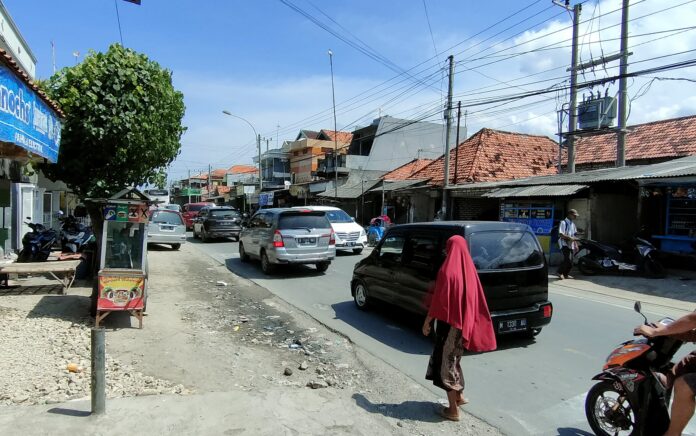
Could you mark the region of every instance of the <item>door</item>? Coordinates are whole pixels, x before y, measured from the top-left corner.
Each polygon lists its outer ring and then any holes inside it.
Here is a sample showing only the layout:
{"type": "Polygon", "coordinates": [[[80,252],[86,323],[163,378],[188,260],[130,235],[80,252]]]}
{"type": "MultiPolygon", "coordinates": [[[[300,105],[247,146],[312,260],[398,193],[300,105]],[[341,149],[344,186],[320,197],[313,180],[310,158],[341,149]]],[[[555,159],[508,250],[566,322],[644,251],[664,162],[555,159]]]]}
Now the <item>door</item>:
{"type": "Polygon", "coordinates": [[[387,234],[373,254],[373,260],[363,271],[365,281],[370,293],[376,298],[391,303],[396,303],[397,300],[396,295],[400,292],[397,280],[397,274],[398,270],[401,266],[404,246],[406,241],[405,234],[400,231],[392,231],[387,234]]]}
{"type": "Polygon", "coordinates": [[[407,310],[420,313],[425,312],[425,301],[427,294],[435,279],[443,258],[442,251],[443,247],[439,232],[414,229],[409,232],[406,242],[401,266],[397,270],[398,293],[394,296],[397,304],[407,310]]]}

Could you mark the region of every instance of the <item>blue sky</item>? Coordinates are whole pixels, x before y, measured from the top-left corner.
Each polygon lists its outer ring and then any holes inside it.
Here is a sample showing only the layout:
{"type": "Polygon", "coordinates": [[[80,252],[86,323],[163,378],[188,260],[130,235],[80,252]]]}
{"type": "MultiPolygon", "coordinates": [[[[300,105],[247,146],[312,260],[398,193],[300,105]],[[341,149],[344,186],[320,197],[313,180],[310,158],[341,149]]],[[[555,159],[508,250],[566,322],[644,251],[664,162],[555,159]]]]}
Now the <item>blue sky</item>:
{"type": "MultiPolygon", "coordinates": [[[[570,59],[570,15],[547,0],[499,0],[495,2],[451,0],[287,0],[354,44],[363,45],[393,65],[393,70],[353,48],[279,0],[227,1],[142,0],[141,6],[118,0],[124,45],[144,53],[174,73],[174,85],[184,93],[187,111],[184,123],[189,129],[182,140],[182,153],[169,171],[173,179],[211,166],[225,168],[235,164],[249,164],[255,152],[252,130],[244,122],[222,115],[223,108],[250,121],[264,138],[271,138],[271,145],[295,137],[299,129],[333,128],[328,48],[333,49],[338,128],[350,130],[383,114],[405,118],[430,115],[428,120],[440,122],[442,115],[435,112],[443,102],[446,84],[442,70],[446,56],[453,53],[456,61],[455,98],[469,104],[498,96],[563,84],[570,59]],[[395,73],[419,65],[409,77],[395,73]]],[[[51,40],[55,43],[57,68],[72,65],[90,50],[101,51],[120,39],[113,0],[2,0],[38,59],[37,76],[44,79],[52,74],[51,40]]],[[[632,69],[637,70],[694,58],[696,52],[676,54],[696,48],[696,2],[687,0],[631,1],[632,69]]],[[[553,136],[556,129],[556,111],[568,96],[561,92],[507,103],[501,106],[470,106],[467,119],[470,135],[483,127],[553,136]]],[[[631,80],[629,91],[632,100],[629,124],[696,114],[694,82],[654,80],[650,77],[631,80]]],[[[581,57],[585,60],[618,51],[619,0],[584,1],[581,57]]],[[[652,76],[696,79],[693,68],[660,73],[652,76]]],[[[581,81],[616,74],[616,67],[587,72],[581,81]]],[[[616,84],[609,86],[610,95],[617,91],[616,84]]]]}

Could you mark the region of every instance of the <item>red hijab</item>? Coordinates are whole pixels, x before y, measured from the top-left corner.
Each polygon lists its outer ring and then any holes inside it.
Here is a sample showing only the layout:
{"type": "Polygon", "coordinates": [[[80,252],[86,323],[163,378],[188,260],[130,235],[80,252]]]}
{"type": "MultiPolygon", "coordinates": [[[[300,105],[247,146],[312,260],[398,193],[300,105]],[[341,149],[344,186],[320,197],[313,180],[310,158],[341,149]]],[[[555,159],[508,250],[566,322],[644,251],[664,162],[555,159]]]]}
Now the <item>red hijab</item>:
{"type": "Polygon", "coordinates": [[[446,258],[438,273],[432,292],[429,310],[429,315],[434,318],[446,322],[451,326],[462,331],[463,345],[467,350],[479,352],[496,350],[497,346],[492,323],[485,296],[475,267],[469,252],[466,241],[462,236],[456,235],[448,239],[446,246],[446,258]]]}

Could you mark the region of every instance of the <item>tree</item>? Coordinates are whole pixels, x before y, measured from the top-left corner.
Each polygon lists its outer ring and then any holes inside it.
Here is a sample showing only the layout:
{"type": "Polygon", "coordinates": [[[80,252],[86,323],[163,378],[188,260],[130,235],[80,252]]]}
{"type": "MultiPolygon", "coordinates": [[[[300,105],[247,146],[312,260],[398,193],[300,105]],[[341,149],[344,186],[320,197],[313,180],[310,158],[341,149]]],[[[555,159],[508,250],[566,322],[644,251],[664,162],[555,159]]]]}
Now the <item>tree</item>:
{"type": "Polygon", "coordinates": [[[63,180],[79,197],[107,197],[130,185],[157,184],[161,174],[180,152],[180,137],[186,129],[181,125],[185,109],[182,93],[173,88],[171,72],[145,56],[115,43],[104,53],[91,52],[80,64],[63,69],[42,84],[51,98],[58,102],[66,115],[57,164],[44,164],[40,167],[51,180],[63,180]]]}

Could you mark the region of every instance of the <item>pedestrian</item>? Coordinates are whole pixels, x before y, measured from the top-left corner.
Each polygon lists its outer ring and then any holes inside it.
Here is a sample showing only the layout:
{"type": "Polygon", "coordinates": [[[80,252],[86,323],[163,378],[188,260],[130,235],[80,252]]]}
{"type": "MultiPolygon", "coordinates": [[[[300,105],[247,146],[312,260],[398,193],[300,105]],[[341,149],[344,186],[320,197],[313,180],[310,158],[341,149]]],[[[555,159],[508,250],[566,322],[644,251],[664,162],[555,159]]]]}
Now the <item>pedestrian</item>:
{"type": "Polygon", "coordinates": [[[497,345],[491,319],[482,287],[464,238],[457,235],[449,238],[446,244],[446,257],[426,302],[429,310],[423,325],[422,331],[425,336],[430,336],[432,320],[436,320],[435,331],[436,343],[428,365],[426,378],[447,392],[449,406],[439,412],[444,418],[454,421],[459,421],[458,407],[469,402],[463,395],[464,387],[464,379],[460,363],[464,350],[479,352],[496,350],[497,345]]]}
{"type": "Polygon", "coordinates": [[[558,243],[563,255],[563,260],[558,269],[557,274],[560,279],[570,279],[574,278],[570,274],[573,264],[573,259],[574,255],[578,250],[577,237],[576,239],[577,229],[574,221],[578,216],[578,212],[574,209],[570,209],[567,214],[566,218],[560,222],[559,227],[558,243]]]}

